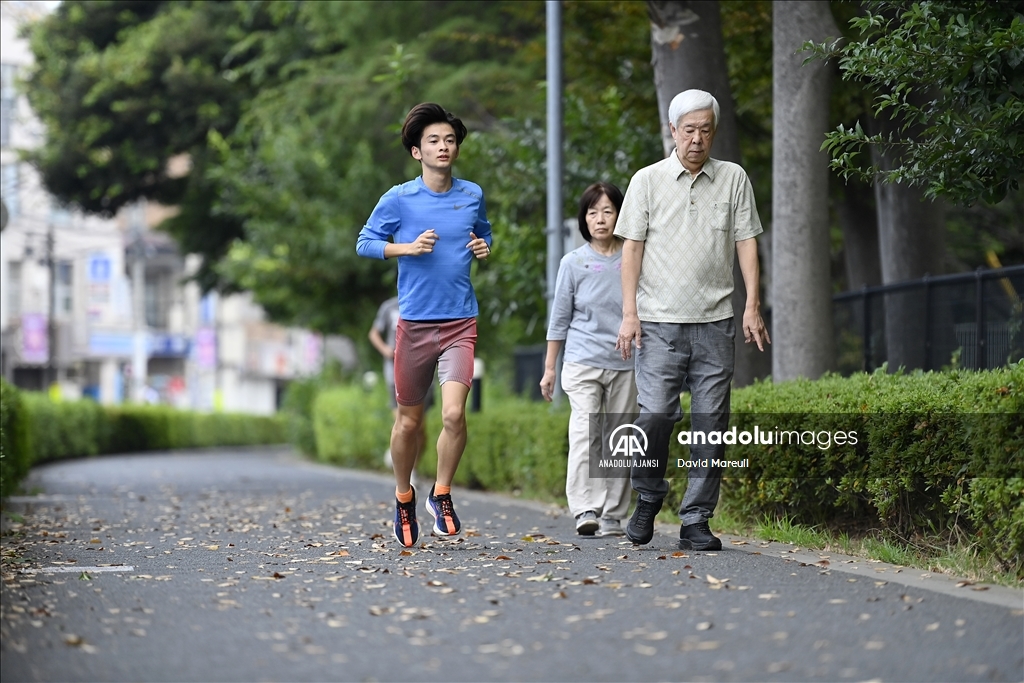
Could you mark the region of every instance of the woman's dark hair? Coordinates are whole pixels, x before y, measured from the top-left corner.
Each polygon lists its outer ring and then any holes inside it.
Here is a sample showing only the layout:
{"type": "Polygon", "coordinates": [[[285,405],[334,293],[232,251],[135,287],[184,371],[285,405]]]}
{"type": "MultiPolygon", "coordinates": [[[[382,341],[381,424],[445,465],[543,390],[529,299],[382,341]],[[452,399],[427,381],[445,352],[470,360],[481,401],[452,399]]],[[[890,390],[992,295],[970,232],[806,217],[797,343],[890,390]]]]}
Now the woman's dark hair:
{"type": "Polygon", "coordinates": [[[592,240],[592,236],[587,226],[586,215],[590,208],[600,200],[602,196],[606,196],[615,207],[617,212],[621,211],[623,200],[623,194],[615,185],[605,182],[596,182],[588,187],[581,196],[579,204],[578,223],[580,233],[588,243],[592,240]]]}
{"type": "Polygon", "coordinates": [[[443,123],[449,123],[455,132],[457,145],[461,145],[469,131],[462,121],[436,103],[421,103],[412,108],[406,116],[402,129],[402,143],[410,154],[413,147],[420,147],[424,129],[432,124],[443,123]]]}

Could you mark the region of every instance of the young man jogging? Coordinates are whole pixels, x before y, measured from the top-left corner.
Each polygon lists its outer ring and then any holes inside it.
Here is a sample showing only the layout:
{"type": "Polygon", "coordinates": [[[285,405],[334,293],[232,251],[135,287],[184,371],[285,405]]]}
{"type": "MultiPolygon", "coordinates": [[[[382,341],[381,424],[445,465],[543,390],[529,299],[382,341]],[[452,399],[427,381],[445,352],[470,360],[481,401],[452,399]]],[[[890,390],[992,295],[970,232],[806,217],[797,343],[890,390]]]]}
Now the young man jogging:
{"type": "Polygon", "coordinates": [[[453,537],[462,531],[449,491],[466,443],[465,406],[472,380],[478,306],[470,279],[472,259],[484,259],[490,254],[491,228],[487,219],[483,193],[478,184],[452,177],[452,165],[458,157],[460,146],[468,132],[462,121],[436,104],[423,102],[409,111],[402,129],[402,143],[412,156],[421,163],[422,175],[384,193],[358,237],[356,249],[360,256],[383,259],[398,258],[399,319],[394,350],[397,415],[391,436],[391,449],[396,485],[395,537],[404,547],[414,546],[419,536],[415,492],[410,482],[424,415],[424,405],[436,367],[441,388],[442,430],[437,442],[438,462],[436,480],[425,503],[434,520],[434,534],[453,537]]]}

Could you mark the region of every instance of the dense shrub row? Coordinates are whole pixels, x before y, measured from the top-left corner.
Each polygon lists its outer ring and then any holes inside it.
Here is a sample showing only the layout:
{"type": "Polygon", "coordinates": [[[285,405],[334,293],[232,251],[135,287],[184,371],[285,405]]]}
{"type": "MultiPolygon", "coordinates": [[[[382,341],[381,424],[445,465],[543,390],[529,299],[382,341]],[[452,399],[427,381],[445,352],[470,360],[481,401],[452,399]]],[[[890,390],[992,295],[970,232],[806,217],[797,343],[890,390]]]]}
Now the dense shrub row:
{"type": "MultiPolygon", "coordinates": [[[[554,409],[547,405],[510,397],[488,397],[484,401],[486,408],[482,413],[467,413],[469,436],[465,453],[456,476],[456,485],[499,491],[519,491],[549,500],[564,500],[566,468],[568,406],[554,409]]],[[[383,465],[382,455],[388,447],[393,420],[382,385],[370,390],[357,386],[344,386],[324,391],[317,398],[313,410],[317,457],[323,461],[350,467],[381,469],[383,465]]],[[[435,405],[427,414],[428,443],[421,464],[422,472],[433,472],[436,468],[436,438],[441,429],[440,409],[435,405]]]]}
{"type": "MultiPolygon", "coordinates": [[[[761,383],[733,392],[731,424],[741,431],[780,425],[814,433],[858,432],[856,445],[731,445],[727,449],[728,460],[749,460],[749,467],[729,469],[723,482],[723,499],[735,513],[752,520],[768,515],[786,515],[795,521],[815,524],[852,522],[910,537],[917,533],[941,533],[956,529],[969,532],[985,552],[991,553],[1017,574],[1024,572],[1024,389],[1024,363],[994,371],[900,374],[877,373],[779,384],[761,383]]],[[[485,399],[485,412],[469,415],[469,442],[455,483],[494,490],[521,490],[528,494],[564,501],[568,410],[509,397],[485,399]]],[[[380,456],[387,447],[392,420],[382,390],[349,386],[321,391],[312,407],[315,445],[319,459],[347,466],[383,468],[380,456]]],[[[671,449],[673,482],[666,507],[677,506],[686,482],[684,471],[675,471],[675,459],[688,456],[688,449],[674,441],[671,449]]],[[[436,461],[433,442],[441,426],[437,408],[428,415],[429,442],[422,469],[431,471],[436,461]]],[[[678,428],[688,430],[688,418],[678,428]]]]}
{"type": "Polygon", "coordinates": [[[89,400],[52,402],[45,395],[20,391],[3,381],[2,386],[2,457],[0,467],[3,496],[10,494],[33,464],[66,458],[103,454],[218,446],[281,443],[287,441],[284,426],[280,418],[224,413],[199,413],[158,406],[102,406],[89,400]]]}
{"type": "MultiPolygon", "coordinates": [[[[1024,570],[1024,364],[986,372],[888,374],[883,371],[847,377],[829,376],[819,380],[757,385],[733,392],[732,423],[741,431],[778,423],[815,433],[858,432],[857,444],[823,449],[815,445],[729,446],[728,459],[749,459],[748,469],[730,469],[723,483],[723,498],[729,501],[730,509],[751,519],[770,514],[806,523],[860,522],[909,538],[921,533],[941,533],[956,529],[968,531],[983,549],[1020,575],[1024,570]]],[[[684,477],[673,484],[673,493],[678,497],[686,483],[684,477]]],[[[682,446],[675,445],[679,457],[686,455],[682,446]]]]}

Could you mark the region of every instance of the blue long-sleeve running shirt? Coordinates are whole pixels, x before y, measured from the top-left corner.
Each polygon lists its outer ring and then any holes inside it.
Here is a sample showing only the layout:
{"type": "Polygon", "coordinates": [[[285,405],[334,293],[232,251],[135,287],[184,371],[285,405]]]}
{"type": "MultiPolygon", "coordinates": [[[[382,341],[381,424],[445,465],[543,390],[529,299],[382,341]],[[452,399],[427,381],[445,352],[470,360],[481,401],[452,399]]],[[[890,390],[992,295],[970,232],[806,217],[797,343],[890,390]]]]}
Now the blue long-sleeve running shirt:
{"type": "Polygon", "coordinates": [[[420,177],[392,188],[383,195],[358,236],[356,250],[359,256],[384,259],[384,248],[392,236],[396,244],[411,243],[426,230],[433,229],[438,237],[430,254],[398,257],[398,289],[400,317],[412,321],[443,320],[470,318],[478,316],[478,305],[470,279],[470,268],[475,257],[467,245],[471,239],[470,232],[492,245],[491,226],[487,218],[483,192],[479,186],[469,181],[453,178],[451,189],[445,193],[434,193],[420,177]]]}

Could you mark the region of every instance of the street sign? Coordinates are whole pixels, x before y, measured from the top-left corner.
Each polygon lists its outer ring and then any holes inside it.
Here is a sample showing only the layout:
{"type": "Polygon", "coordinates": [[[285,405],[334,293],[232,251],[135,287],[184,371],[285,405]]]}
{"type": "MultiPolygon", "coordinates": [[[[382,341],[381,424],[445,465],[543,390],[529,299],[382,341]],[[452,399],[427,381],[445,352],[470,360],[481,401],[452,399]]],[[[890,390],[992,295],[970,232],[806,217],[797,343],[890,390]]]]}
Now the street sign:
{"type": "Polygon", "coordinates": [[[90,256],[88,270],[89,278],[90,282],[99,284],[102,283],[109,283],[111,276],[111,260],[105,253],[97,253],[90,256]]]}

